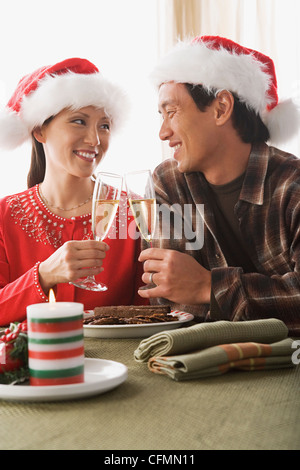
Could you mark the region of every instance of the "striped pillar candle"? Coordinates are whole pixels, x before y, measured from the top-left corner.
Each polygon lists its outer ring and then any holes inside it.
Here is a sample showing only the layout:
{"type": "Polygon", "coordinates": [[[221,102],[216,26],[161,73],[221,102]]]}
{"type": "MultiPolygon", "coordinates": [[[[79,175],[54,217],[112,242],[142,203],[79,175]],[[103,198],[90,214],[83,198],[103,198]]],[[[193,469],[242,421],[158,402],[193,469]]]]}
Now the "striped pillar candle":
{"type": "Polygon", "coordinates": [[[79,383],[84,382],[84,354],[83,331],[83,305],[79,303],[67,302],[52,302],[31,305],[27,307],[28,341],[28,357],[30,380],[30,384],[38,386],[49,385],[61,385],[79,383]]]}

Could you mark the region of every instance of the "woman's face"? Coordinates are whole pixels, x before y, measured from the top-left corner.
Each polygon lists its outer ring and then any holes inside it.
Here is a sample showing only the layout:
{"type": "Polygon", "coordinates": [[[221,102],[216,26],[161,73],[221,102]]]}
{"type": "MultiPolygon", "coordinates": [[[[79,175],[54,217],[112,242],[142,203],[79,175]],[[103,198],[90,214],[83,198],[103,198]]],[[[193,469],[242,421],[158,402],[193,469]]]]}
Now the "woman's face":
{"type": "Polygon", "coordinates": [[[49,123],[34,131],[34,135],[37,140],[43,144],[46,158],[46,165],[47,171],[53,170],[58,175],[64,173],[79,177],[86,177],[91,176],[108,149],[110,136],[111,121],[105,113],[103,109],[98,109],[92,106],[89,106],[76,110],[65,109],[55,116],[49,123]]]}

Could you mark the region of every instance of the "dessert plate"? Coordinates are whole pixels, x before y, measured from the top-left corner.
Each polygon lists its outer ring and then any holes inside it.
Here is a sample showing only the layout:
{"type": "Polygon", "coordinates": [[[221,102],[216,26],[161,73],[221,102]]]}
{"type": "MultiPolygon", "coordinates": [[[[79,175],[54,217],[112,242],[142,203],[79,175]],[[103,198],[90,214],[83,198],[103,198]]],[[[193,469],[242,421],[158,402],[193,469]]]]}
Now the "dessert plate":
{"type": "Polygon", "coordinates": [[[84,325],[84,337],[107,338],[141,338],[148,337],[161,331],[175,329],[180,327],[193,320],[194,316],[189,313],[178,311],[173,311],[169,314],[177,318],[177,320],[169,322],[165,322],[142,324],[114,325],[84,325]]]}
{"type": "Polygon", "coordinates": [[[106,392],[116,387],[125,381],[128,375],[127,367],[123,364],[114,361],[98,359],[86,358],[84,362],[84,382],[79,384],[48,386],[12,385],[0,385],[0,399],[19,401],[51,401],[70,400],[92,396],[106,392]]]}

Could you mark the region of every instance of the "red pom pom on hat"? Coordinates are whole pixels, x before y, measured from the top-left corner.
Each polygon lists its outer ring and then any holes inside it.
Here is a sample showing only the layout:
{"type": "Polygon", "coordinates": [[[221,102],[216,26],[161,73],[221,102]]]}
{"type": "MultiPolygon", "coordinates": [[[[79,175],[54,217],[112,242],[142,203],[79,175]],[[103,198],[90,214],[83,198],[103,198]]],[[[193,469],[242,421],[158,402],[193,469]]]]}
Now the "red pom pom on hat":
{"type": "Polygon", "coordinates": [[[11,149],[20,145],[31,137],[31,133],[34,128],[44,123],[46,119],[57,114],[65,108],[77,109],[91,105],[104,109],[112,121],[112,128],[119,128],[128,106],[127,97],[121,89],[104,78],[95,65],[85,59],[77,58],[70,58],[53,65],[41,67],[32,73],[25,76],[20,80],[4,111],[0,112],[0,147],[11,149]]]}

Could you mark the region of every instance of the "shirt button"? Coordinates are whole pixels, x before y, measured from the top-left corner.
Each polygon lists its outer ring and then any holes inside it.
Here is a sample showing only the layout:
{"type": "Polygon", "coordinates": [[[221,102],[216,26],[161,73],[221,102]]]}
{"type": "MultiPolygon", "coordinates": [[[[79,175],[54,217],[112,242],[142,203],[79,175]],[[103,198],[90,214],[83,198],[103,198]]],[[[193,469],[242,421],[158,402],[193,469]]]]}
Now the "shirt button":
{"type": "Polygon", "coordinates": [[[216,259],[220,259],[221,257],[219,253],[216,253],[215,256],[216,259]]]}

